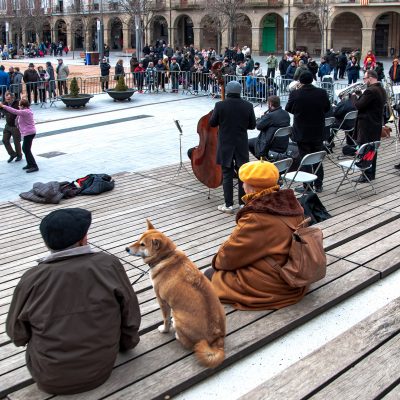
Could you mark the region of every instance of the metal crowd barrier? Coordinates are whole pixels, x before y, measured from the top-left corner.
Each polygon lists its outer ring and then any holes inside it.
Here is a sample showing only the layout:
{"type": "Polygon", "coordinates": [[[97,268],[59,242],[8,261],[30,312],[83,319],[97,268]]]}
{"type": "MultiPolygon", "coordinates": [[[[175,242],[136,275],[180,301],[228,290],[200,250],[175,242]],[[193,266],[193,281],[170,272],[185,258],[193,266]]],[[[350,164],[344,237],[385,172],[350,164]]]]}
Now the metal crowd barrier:
{"type": "MultiPolygon", "coordinates": [[[[125,73],[124,79],[127,86],[143,93],[155,93],[164,92],[179,93],[185,95],[202,95],[221,98],[220,88],[211,73],[180,71],[152,71],[125,73]]],[[[270,95],[278,95],[282,101],[287,101],[293,80],[278,76],[273,78],[246,76],[224,75],[225,84],[233,80],[242,83],[242,98],[252,102],[265,102],[270,95]]],[[[13,84],[8,88],[4,86],[0,87],[3,98],[6,90],[10,90],[18,99],[22,96],[27,97],[33,103],[44,103],[49,100],[54,101],[59,96],[70,92],[71,77],[62,81],[54,80],[29,83],[13,84]]],[[[115,88],[119,77],[111,74],[106,77],[96,76],[76,78],[82,94],[102,94],[105,90],[115,88]]],[[[320,82],[319,81],[314,84],[326,90],[332,102],[337,99],[336,92],[349,86],[341,83],[320,82]]]]}

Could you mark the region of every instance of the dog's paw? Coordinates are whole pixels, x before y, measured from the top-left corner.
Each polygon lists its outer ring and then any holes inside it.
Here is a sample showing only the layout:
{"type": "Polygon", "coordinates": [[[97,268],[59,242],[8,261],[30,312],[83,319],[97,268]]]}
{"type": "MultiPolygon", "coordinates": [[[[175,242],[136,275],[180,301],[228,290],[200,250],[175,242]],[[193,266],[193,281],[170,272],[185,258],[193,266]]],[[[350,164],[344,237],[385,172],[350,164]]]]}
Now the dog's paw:
{"type": "Polygon", "coordinates": [[[158,328],[159,332],[162,333],[168,333],[170,329],[170,326],[167,326],[163,324],[164,325],[160,325],[158,328]]]}

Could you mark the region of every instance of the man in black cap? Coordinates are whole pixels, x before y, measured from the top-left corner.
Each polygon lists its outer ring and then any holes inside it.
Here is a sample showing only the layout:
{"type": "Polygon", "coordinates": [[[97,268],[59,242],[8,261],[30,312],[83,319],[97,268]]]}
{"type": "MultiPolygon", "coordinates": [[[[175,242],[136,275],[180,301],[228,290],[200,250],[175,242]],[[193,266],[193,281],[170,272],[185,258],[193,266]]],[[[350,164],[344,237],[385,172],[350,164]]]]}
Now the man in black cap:
{"type": "MultiPolygon", "coordinates": [[[[236,81],[231,81],[225,86],[226,100],[217,102],[210,120],[210,125],[214,127],[219,126],[217,157],[217,163],[222,166],[224,198],[225,204],[218,206],[218,210],[224,212],[232,214],[235,208],[233,198],[233,179],[235,170],[238,171],[241,165],[249,161],[248,142],[248,137],[247,130],[256,128],[256,120],[252,104],[242,99],[241,98],[242,87],[240,83],[236,81]]],[[[239,204],[243,204],[241,199],[245,194],[242,186],[242,182],[238,179],[238,192],[239,204]]]]}
{"type": "Polygon", "coordinates": [[[29,103],[33,102],[32,101],[31,94],[33,90],[35,104],[39,103],[38,102],[38,92],[37,88],[39,79],[39,75],[36,69],[35,68],[33,63],[29,63],[28,69],[24,71],[23,80],[25,82],[26,86],[27,95],[29,103]]]}
{"type": "Polygon", "coordinates": [[[91,221],[91,212],[78,208],[54,210],[41,221],[40,230],[45,243],[51,252],[48,256],[39,261],[39,265],[27,271],[22,277],[15,290],[6,323],[6,331],[16,346],[27,346],[26,358],[29,371],[40,389],[51,394],[71,394],[90,390],[102,384],[110,375],[119,350],[127,350],[136,346],[139,341],[140,312],[137,299],[123,267],[115,256],[101,252],[95,252],[87,243],[87,234],[91,221]]]}
{"type": "MultiPolygon", "coordinates": [[[[285,110],[294,115],[293,130],[294,141],[298,144],[299,154],[301,159],[308,154],[324,150],[323,142],[324,138],[325,117],[325,113],[330,110],[330,102],[327,93],[324,89],[318,88],[312,85],[313,77],[310,71],[303,71],[299,78],[301,87],[291,92],[285,110]]],[[[317,173],[318,177],[314,184],[315,192],[322,192],[323,174],[322,164],[317,173]]],[[[311,173],[311,167],[306,166],[304,170],[311,173]]]]}

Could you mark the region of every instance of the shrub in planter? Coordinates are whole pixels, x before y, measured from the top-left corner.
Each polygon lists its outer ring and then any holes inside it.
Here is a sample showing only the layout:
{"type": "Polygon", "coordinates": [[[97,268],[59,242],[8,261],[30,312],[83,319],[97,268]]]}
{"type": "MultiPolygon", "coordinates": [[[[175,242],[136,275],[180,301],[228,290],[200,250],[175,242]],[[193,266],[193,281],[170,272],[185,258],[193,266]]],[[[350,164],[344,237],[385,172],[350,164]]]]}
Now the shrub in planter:
{"type": "Polygon", "coordinates": [[[60,96],[61,101],[63,101],[66,106],[69,107],[77,108],[81,107],[85,107],[85,106],[93,96],[94,95],[86,94],[79,94],[80,90],[77,79],[74,77],[71,82],[70,87],[70,93],[65,95],[60,96]]]}
{"type": "Polygon", "coordinates": [[[134,89],[130,88],[126,85],[125,80],[123,76],[120,76],[116,85],[114,89],[109,89],[105,91],[115,100],[113,101],[122,101],[127,99],[131,102],[131,97],[134,93],[134,89]]]}

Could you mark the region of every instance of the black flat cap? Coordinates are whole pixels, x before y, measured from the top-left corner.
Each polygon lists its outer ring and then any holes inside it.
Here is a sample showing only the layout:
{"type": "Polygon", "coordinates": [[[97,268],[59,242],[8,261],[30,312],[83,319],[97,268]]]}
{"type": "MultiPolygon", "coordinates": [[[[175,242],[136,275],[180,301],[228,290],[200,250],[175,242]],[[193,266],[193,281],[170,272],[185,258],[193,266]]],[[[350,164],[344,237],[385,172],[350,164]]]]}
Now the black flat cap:
{"type": "Polygon", "coordinates": [[[305,84],[311,84],[313,81],[313,77],[311,73],[312,72],[307,71],[303,71],[300,75],[299,79],[300,83],[305,84]]]}
{"type": "Polygon", "coordinates": [[[68,208],[54,211],[49,214],[41,221],[40,230],[43,239],[48,247],[53,250],[60,250],[65,249],[80,241],[86,234],[91,224],[91,212],[87,210],[79,208],[68,208]]]}

